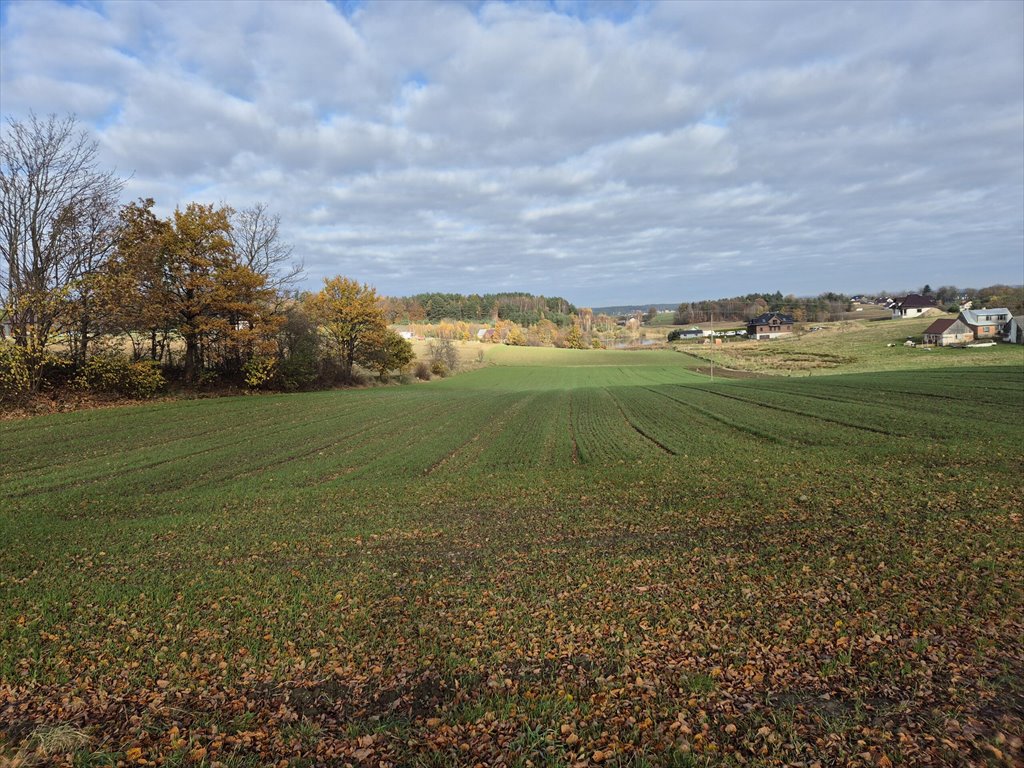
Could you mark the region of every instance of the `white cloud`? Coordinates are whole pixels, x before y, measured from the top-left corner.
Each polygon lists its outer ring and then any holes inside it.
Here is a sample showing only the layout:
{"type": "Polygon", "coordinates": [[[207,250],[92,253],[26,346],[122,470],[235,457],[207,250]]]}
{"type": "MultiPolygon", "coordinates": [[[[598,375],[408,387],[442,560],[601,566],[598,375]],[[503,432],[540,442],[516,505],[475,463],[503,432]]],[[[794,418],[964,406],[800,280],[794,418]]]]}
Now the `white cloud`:
{"type": "Polygon", "coordinates": [[[192,3],[111,2],[83,5],[32,1],[6,3],[0,33],[0,106],[6,116],[73,111],[98,135],[106,163],[131,176],[125,197],[154,196],[163,212],[193,199],[242,205],[263,199],[282,215],[287,234],[307,263],[311,288],[325,275],[344,273],[375,283],[384,291],[524,289],[563,294],[581,303],[672,300],[768,289],[801,292],[1020,279],[1024,249],[1024,6],[1012,3],[724,3],[556,4],[367,3],[347,16],[328,2],[192,3]]]}

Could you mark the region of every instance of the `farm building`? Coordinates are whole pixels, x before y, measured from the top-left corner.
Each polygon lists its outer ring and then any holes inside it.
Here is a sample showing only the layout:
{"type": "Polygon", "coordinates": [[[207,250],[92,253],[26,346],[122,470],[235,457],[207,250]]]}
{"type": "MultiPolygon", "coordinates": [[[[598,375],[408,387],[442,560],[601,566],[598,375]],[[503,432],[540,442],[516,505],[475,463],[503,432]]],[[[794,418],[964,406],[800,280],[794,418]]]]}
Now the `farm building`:
{"type": "Polygon", "coordinates": [[[938,309],[934,302],[926,297],[919,294],[907,294],[909,295],[896,299],[891,305],[892,315],[893,319],[902,319],[918,317],[930,311],[937,311],[938,309]]]}
{"type": "Polygon", "coordinates": [[[958,319],[972,328],[975,339],[994,338],[999,335],[1003,328],[1011,319],[1012,315],[1007,308],[997,308],[991,309],[984,308],[976,310],[970,309],[962,310],[958,319]]]}
{"type": "Polygon", "coordinates": [[[932,323],[924,332],[923,337],[924,343],[945,346],[968,343],[974,339],[973,329],[959,318],[942,318],[932,323]]]}
{"type": "Polygon", "coordinates": [[[794,322],[793,316],[776,311],[765,313],[747,322],[747,336],[758,340],[778,338],[792,333],[794,322]]]}
{"type": "Polygon", "coordinates": [[[669,342],[680,340],[702,339],[705,333],[699,328],[694,327],[689,329],[677,329],[670,331],[667,338],[669,342]]]}

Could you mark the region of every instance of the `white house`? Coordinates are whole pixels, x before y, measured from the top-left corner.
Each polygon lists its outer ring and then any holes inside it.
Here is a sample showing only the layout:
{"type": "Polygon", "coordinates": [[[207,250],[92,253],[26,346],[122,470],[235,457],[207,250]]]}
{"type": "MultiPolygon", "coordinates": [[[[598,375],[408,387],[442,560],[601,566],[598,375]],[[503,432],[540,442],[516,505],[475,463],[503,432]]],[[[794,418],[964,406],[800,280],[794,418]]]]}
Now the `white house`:
{"type": "Polygon", "coordinates": [[[919,294],[908,294],[907,296],[897,299],[891,305],[892,319],[904,319],[918,317],[930,311],[938,310],[938,307],[928,298],[919,294]]]}

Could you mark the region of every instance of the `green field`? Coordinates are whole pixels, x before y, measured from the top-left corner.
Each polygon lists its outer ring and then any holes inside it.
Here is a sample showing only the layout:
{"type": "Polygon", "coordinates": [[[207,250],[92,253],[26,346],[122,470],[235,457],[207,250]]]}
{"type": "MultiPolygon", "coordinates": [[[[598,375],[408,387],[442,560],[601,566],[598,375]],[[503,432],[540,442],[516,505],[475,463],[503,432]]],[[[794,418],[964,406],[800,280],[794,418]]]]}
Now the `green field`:
{"type": "Polygon", "coordinates": [[[483,368],[447,379],[401,387],[183,401],[0,422],[0,755],[34,764],[365,765],[1011,765],[1022,758],[1024,593],[1024,366],[1013,365],[712,382],[692,370],[693,358],[670,351],[615,352],[493,347],[483,368]]]}

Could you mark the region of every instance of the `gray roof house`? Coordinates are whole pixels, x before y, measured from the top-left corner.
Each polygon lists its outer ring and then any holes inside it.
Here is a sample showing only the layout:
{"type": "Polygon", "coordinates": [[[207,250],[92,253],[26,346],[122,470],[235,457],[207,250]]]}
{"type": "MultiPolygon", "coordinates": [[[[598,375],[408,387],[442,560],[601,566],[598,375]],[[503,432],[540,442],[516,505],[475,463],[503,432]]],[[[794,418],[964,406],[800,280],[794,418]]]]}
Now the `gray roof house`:
{"type": "Polygon", "coordinates": [[[983,308],[962,310],[959,316],[960,320],[971,327],[976,339],[991,338],[998,336],[1013,317],[1007,308],[983,308]]]}

